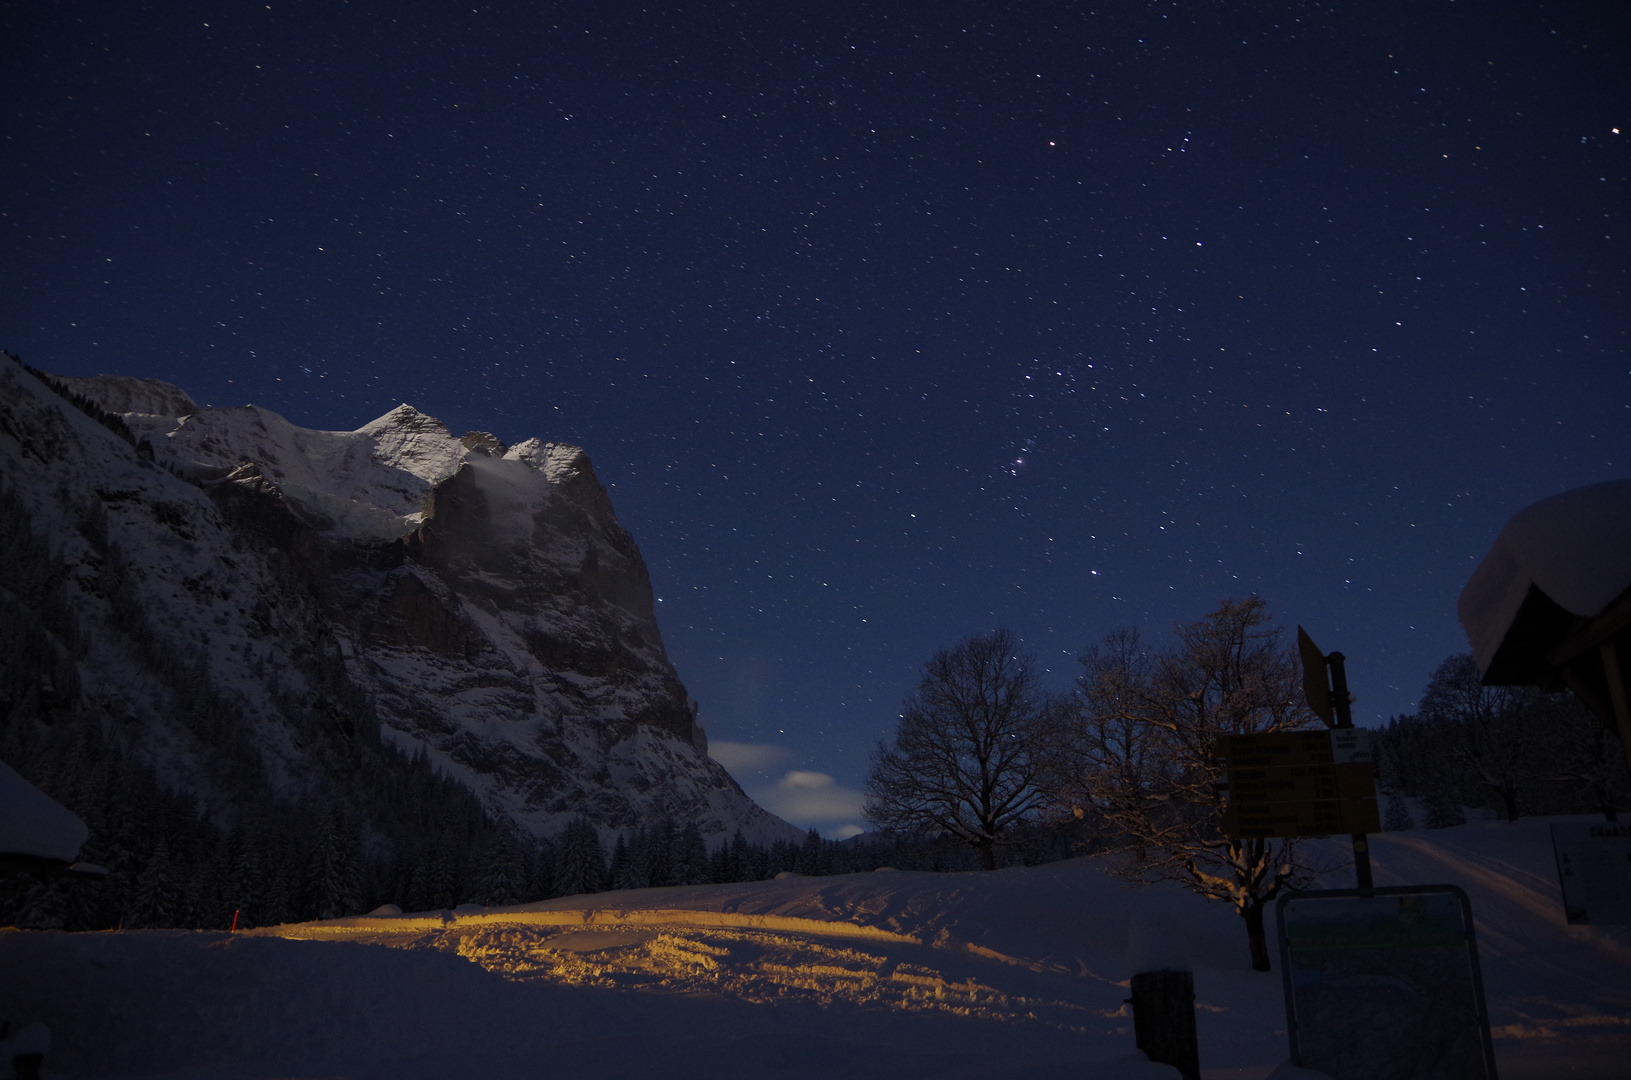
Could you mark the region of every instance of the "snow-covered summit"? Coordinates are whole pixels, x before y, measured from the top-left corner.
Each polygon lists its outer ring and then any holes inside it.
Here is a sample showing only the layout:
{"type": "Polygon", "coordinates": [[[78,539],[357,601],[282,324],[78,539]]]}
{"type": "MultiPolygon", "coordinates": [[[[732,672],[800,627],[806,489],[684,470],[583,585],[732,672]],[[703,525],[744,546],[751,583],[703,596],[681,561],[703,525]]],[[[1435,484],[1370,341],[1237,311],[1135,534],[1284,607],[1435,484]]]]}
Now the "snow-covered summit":
{"type": "Polygon", "coordinates": [[[116,375],[100,375],[89,377],[56,377],[57,381],[70,391],[96,403],[110,413],[150,415],[169,418],[179,418],[197,411],[199,407],[187,393],[174,385],[158,380],[116,375]]]}
{"type": "Polygon", "coordinates": [[[582,448],[530,438],[510,446],[484,431],[456,437],[439,421],[405,404],[352,431],[308,430],[261,406],[201,407],[176,388],[121,376],[63,381],[0,362],[0,501],[10,513],[0,543],[23,553],[0,561],[0,651],[9,657],[0,691],[26,714],[63,718],[127,736],[170,786],[230,813],[250,772],[284,795],[331,789],[355,752],[348,740],[378,737],[463,782],[494,816],[546,834],[581,814],[608,835],[661,818],[697,823],[705,836],[795,840],[801,833],[762,810],[707,755],[696,711],[663,648],[646,567],[582,448]]]}
{"type": "Polygon", "coordinates": [[[130,388],[134,380],[105,377],[80,380],[75,390],[121,418],[171,467],[196,478],[222,477],[250,461],[258,467],[258,476],[283,496],[314,528],[356,541],[392,541],[408,534],[425,522],[432,492],[469,462],[500,458],[526,462],[550,483],[561,483],[588,466],[582,449],[530,439],[510,449],[485,431],[455,437],[442,422],[404,403],[353,431],[324,431],[298,427],[273,411],[252,405],[230,408],[191,408],[184,412],[158,412],[136,407],[154,403],[130,388]]]}

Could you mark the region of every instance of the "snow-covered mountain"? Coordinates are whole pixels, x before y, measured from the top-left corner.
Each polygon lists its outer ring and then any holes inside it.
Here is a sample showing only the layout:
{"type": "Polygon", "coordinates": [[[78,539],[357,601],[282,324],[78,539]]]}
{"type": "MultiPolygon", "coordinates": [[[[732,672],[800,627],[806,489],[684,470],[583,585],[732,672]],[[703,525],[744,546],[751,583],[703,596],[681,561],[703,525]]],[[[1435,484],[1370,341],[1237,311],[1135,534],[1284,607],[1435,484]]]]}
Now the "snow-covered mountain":
{"type": "Polygon", "coordinates": [[[0,620],[0,715],[9,723],[79,723],[110,732],[211,813],[231,818],[249,785],[290,801],[346,787],[349,773],[379,759],[357,749],[384,741],[460,780],[491,813],[541,836],[582,814],[607,834],[663,818],[698,823],[705,838],[798,839],[798,831],[759,808],[707,754],[705,734],[660,640],[647,569],[581,448],[531,439],[509,447],[484,432],[458,436],[406,404],[352,432],[304,430],[265,408],[201,408],[176,386],[124,377],[52,378],[0,361],[0,620]]]}

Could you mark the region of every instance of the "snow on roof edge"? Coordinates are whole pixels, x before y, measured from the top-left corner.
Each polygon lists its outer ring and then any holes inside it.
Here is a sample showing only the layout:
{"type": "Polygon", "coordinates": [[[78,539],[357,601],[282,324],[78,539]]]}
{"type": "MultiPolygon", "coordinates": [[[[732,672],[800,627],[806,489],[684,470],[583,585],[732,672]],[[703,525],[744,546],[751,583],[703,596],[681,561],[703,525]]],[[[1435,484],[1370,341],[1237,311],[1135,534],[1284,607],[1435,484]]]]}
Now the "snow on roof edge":
{"type": "Polygon", "coordinates": [[[1505,523],[1486,556],[1476,568],[1458,598],[1457,613],[1481,670],[1486,671],[1509,636],[1532,589],[1539,590],[1547,599],[1569,614],[1587,618],[1600,614],[1631,586],[1631,478],[1578,487],[1528,505],[1505,523]]]}
{"type": "Polygon", "coordinates": [[[0,762],[0,854],[24,855],[73,862],[89,836],[89,829],[78,816],[40,791],[4,762],[0,762]]]}

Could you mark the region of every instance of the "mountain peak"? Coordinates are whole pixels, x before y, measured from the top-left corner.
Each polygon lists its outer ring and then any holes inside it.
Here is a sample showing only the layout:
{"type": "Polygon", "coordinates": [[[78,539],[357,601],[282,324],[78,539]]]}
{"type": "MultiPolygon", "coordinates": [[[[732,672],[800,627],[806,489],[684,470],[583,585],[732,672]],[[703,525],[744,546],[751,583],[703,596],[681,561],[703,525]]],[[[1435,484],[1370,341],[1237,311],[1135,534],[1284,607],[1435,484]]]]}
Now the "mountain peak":
{"type": "Polygon", "coordinates": [[[648,570],[581,447],[529,439],[508,448],[487,432],[454,437],[441,422],[404,403],[355,431],[313,431],[259,407],[199,408],[182,418],[164,415],[191,399],[135,379],[98,379],[95,403],[76,389],[68,400],[15,365],[0,367],[0,466],[13,537],[39,537],[29,558],[0,561],[0,594],[21,597],[17,612],[72,613],[72,634],[24,620],[0,620],[0,646],[43,676],[27,708],[122,734],[164,782],[231,816],[286,797],[340,806],[364,832],[394,829],[355,791],[347,762],[387,760],[382,741],[469,789],[493,818],[543,836],[581,815],[607,835],[660,821],[695,822],[704,835],[796,840],[801,834],[753,804],[722,768],[705,756],[696,710],[661,644],[648,570]],[[124,414],[131,438],[111,438],[76,408],[164,409],[124,414]]]}
{"type": "Polygon", "coordinates": [[[358,433],[376,435],[389,431],[407,431],[451,437],[449,430],[441,421],[418,410],[410,404],[402,403],[381,416],[357,429],[358,433]]]}
{"type": "Polygon", "coordinates": [[[72,393],[78,394],[109,413],[150,415],[173,418],[179,418],[198,411],[199,406],[186,392],[175,386],[157,379],[143,379],[129,376],[104,374],[90,377],[50,376],[72,393]]]}
{"type": "Polygon", "coordinates": [[[480,431],[469,431],[459,440],[468,450],[488,456],[503,458],[509,449],[504,443],[491,433],[480,431]]]}

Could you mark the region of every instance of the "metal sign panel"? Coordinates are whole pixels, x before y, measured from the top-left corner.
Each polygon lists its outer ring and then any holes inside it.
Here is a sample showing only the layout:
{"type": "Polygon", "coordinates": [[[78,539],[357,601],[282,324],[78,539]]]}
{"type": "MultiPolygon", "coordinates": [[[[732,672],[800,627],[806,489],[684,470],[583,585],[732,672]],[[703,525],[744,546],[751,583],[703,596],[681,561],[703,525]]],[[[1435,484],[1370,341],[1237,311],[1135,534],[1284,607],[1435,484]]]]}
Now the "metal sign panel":
{"type": "Polygon", "coordinates": [[[1496,1080],[1469,900],[1463,891],[1452,885],[1298,892],[1281,895],[1277,920],[1292,1059],[1300,1067],[1322,1071],[1336,1080],[1496,1080]]]}
{"type": "Polygon", "coordinates": [[[1244,808],[1231,805],[1224,810],[1221,823],[1226,835],[1241,839],[1312,837],[1381,831],[1377,800],[1322,800],[1314,802],[1268,804],[1260,807],[1244,808]]]}
{"type": "Polygon", "coordinates": [[[1349,798],[1374,798],[1374,781],[1368,762],[1271,768],[1230,768],[1229,773],[1230,802],[1241,805],[1256,802],[1279,801],[1304,801],[1349,798]]]}
{"type": "Polygon", "coordinates": [[[1374,731],[1363,728],[1337,728],[1328,732],[1332,747],[1332,759],[1335,764],[1355,763],[1362,762],[1375,765],[1374,746],[1374,731]]]}
{"type": "Polygon", "coordinates": [[[1219,787],[1228,797],[1221,824],[1226,835],[1240,839],[1331,835],[1381,831],[1373,773],[1371,732],[1365,729],[1335,729],[1220,736],[1216,753],[1224,768],[1219,787]]]}
{"type": "Polygon", "coordinates": [[[1555,823],[1551,830],[1567,922],[1571,924],[1614,925],[1631,925],[1631,823],[1605,822],[1592,823],[1555,823]]]}
{"type": "Polygon", "coordinates": [[[1231,766],[1248,767],[1329,764],[1333,762],[1331,734],[1329,730],[1285,731],[1252,734],[1232,734],[1220,736],[1217,751],[1231,766]]]}
{"type": "Polygon", "coordinates": [[[1329,728],[1335,725],[1334,707],[1331,697],[1326,657],[1299,624],[1297,630],[1298,646],[1303,668],[1303,683],[1306,703],[1323,721],[1329,728]]]}

